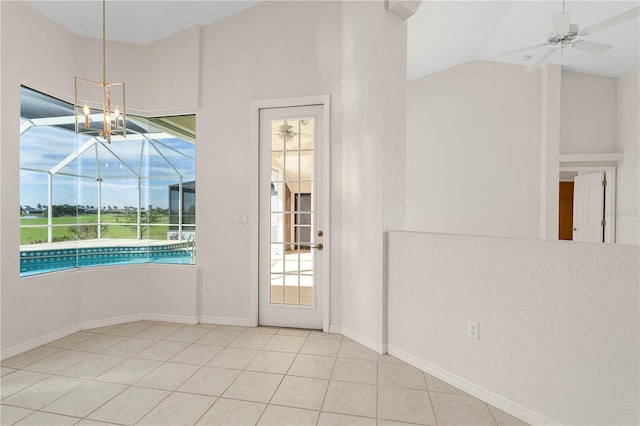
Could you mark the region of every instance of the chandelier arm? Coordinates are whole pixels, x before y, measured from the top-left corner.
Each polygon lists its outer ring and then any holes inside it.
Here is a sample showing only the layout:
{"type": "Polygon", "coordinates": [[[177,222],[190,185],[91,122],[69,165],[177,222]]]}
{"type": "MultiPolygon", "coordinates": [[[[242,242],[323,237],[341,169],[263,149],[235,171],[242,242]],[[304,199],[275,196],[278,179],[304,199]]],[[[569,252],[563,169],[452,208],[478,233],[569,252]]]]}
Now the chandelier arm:
{"type": "Polygon", "coordinates": [[[103,0],[102,27],[102,36],[103,70],[103,82],[105,85],[107,81],[106,76],[106,0],[103,0]]]}

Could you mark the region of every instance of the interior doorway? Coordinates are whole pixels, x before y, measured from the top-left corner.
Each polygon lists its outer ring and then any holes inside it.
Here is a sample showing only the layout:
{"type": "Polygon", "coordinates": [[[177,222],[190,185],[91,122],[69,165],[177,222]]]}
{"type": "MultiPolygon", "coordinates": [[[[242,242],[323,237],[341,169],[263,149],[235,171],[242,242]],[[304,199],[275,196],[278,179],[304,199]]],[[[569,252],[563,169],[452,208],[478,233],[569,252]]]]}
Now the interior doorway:
{"type": "Polygon", "coordinates": [[[577,167],[561,167],[559,183],[558,239],[563,240],[589,242],[602,242],[611,243],[615,242],[615,208],[616,170],[615,166],[597,166],[577,167]]]}

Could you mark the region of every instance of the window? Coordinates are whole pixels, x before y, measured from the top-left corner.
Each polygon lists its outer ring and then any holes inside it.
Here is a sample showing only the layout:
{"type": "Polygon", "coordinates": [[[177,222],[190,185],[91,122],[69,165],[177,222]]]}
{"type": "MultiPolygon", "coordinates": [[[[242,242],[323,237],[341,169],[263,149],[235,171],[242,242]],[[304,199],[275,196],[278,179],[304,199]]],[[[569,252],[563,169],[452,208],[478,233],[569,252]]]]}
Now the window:
{"type": "Polygon", "coordinates": [[[123,263],[157,262],[195,264],[195,116],[167,117],[150,119],[127,116],[127,138],[114,138],[110,144],[100,138],[74,134],[73,105],[24,87],[21,91],[20,188],[20,248],[21,276],[71,268],[123,263]],[[170,201],[174,198],[180,201],[181,210],[170,201]]]}

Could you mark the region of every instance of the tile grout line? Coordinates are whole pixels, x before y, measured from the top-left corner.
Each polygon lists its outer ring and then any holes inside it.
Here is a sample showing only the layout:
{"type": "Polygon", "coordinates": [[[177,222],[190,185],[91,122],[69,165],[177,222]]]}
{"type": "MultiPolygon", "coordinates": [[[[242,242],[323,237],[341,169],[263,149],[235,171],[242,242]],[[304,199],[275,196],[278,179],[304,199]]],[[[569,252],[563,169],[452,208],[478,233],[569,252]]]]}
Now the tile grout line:
{"type": "MultiPolygon", "coordinates": [[[[165,361],[152,370],[147,373],[140,378],[136,382],[127,385],[127,387],[117,394],[86,415],[83,419],[92,420],[88,417],[110,402],[118,396],[130,389],[137,383],[139,382],[167,363],[171,358],[169,360],[165,361]]],[[[168,398],[178,389],[175,390],[171,391],[170,390],[168,395],[156,404],[133,424],[137,423],[152,412],[153,410],[168,398]]],[[[135,356],[150,347],[156,343],[150,345],[146,348],[144,348],[127,358],[123,362],[117,365],[124,363],[127,359],[144,359],[142,358],[135,358],[135,356]]],[[[205,366],[201,366],[195,372],[180,385],[179,384],[178,388],[204,367],[205,366]]],[[[148,389],[161,390],[156,388],[147,388],[140,386],[136,387],[148,389]]],[[[176,332],[187,327],[183,327],[175,331],[176,332]]],[[[147,328],[142,330],[141,332],[153,326],[152,324],[151,326],[147,328]]],[[[189,345],[179,352],[179,353],[186,349],[189,345]]],[[[130,338],[137,336],[137,334],[134,336],[130,336],[130,338]]],[[[160,339],[158,342],[166,340],[160,339]]],[[[177,355],[177,353],[172,356],[172,358],[177,355]]],[[[99,381],[94,379],[94,381],[99,382],[99,381]]],[[[105,383],[111,383],[110,381],[105,383]]],[[[215,403],[215,399],[212,404],[215,403]]],[[[112,367],[116,368],[117,366],[112,367]]],[[[110,371],[110,369],[106,371],[110,371]]],[[[105,371],[103,374],[107,372],[105,371]]],[[[99,377],[99,375],[95,377],[99,377]]]]}
{"type": "MultiPolygon", "coordinates": [[[[258,350],[258,353],[253,356],[247,363],[247,364],[233,380],[227,385],[223,391],[221,391],[219,396],[217,396],[215,400],[208,409],[204,411],[202,415],[198,418],[198,422],[205,416],[218,401],[223,398],[224,393],[234,384],[246,369],[253,360],[257,357],[261,350],[258,350]]],[[[199,371],[206,366],[219,354],[227,348],[235,349],[229,345],[238,337],[245,332],[243,331],[237,336],[232,340],[222,347],[223,348],[206,363],[199,371]]],[[[261,413],[260,418],[266,409],[267,405],[265,407],[261,413]]],[[[252,402],[245,400],[239,400],[237,401],[252,402]]],[[[277,332],[270,336],[272,337],[268,340],[270,340],[277,332]]],[[[233,398],[224,398],[229,399],[238,400],[233,398]]],[[[235,348],[238,349],[247,349],[245,348],[235,348]]],[[[210,368],[221,368],[219,367],[212,367],[210,368]]],[[[228,368],[226,369],[232,370],[236,370],[228,368]]]]}
{"type": "Polygon", "coordinates": [[[379,402],[380,384],[379,386],[380,378],[380,367],[379,354],[378,356],[376,366],[376,394],[375,413],[376,423],[377,425],[380,421],[379,416],[379,402]]]}
{"type": "Polygon", "coordinates": [[[337,360],[339,357],[340,350],[342,347],[344,341],[342,340],[341,340],[337,351],[336,352],[335,360],[331,369],[331,374],[330,372],[329,377],[327,385],[327,389],[323,398],[320,411],[316,425],[319,423],[321,417],[325,407],[326,399],[332,380],[331,380],[335,371],[336,363],[337,365],[337,360]]]}
{"type": "MultiPolygon", "coordinates": [[[[100,375],[98,375],[91,379],[83,379],[87,381],[86,382],[66,394],[47,404],[43,408],[44,408],[62,398],[72,392],[89,383],[93,382],[102,383],[119,384],[120,383],[106,382],[102,382],[94,379],[100,375]]],[[[83,419],[90,415],[102,406],[113,399],[117,396],[126,391],[131,385],[124,385],[128,387],[123,389],[107,401],[95,409],[88,413],[82,417],[83,419]]],[[[126,361],[126,359],[120,363],[113,367],[114,368],[126,361]]],[[[68,376],[60,376],[63,377],[70,377],[68,376]]],[[[74,379],[75,377],[70,376],[74,379]]],[[[56,414],[61,414],[59,413],[53,413],[56,414]]]]}
{"type": "MultiPolygon", "coordinates": [[[[141,421],[174,394],[183,394],[205,396],[214,398],[196,421],[200,421],[218,402],[244,372],[250,372],[262,374],[271,374],[267,371],[254,371],[248,369],[252,362],[259,356],[270,352],[283,354],[287,353],[294,355],[284,373],[279,373],[282,377],[266,402],[263,409],[258,418],[257,422],[263,419],[268,406],[275,406],[316,412],[315,409],[304,408],[273,402],[275,396],[287,377],[298,377],[306,379],[321,379],[327,383],[315,423],[319,424],[322,413],[334,413],[329,410],[325,410],[329,389],[332,383],[342,381],[333,379],[339,359],[363,361],[367,361],[367,358],[356,358],[360,355],[369,355],[357,352],[345,353],[346,356],[340,356],[341,352],[351,340],[343,338],[339,339],[328,339],[340,342],[334,355],[312,353],[304,353],[303,349],[310,339],[320,339],[309,331],[306,335],[281,333],[282,328],[276,329],[275,333],[251,333],[247,327],[230,330],[218,329],[218,331],[234,332],[235,336],[226,341],[224,345],[218,344],[198,343],[198,341],[216,330],[218,326],[210,327],[198,327],[208,331],[193,341],[175,340],[169,340],[173,335],[191,327],[187,326],[178,327],[166,336],[159,338],[157,333],[151,338],[138,335],[147,331],[153,334],[149,329],[157,325],[164,326],[175,325],[161,322],[149,324],[134,335],[124,336],[109,333],[125,325],[120,325],[111,330],[107,330],[102,333],[93,333],[89,330],[81,330],[77,333],[94,334],[91,338],[80,341],[69,347],[60,347],[50,346],[43,345],[32,350],[43,348],[53,349],[57,351],[41,359],[37,359],[20,368],[3,365],[11,371],[3,377],[3,382],[8,377],[19,372],[44,375],[45,377],[4,397],[2,404],[12,407],[32,411],[26,418],[38,413],[66,416],[73,419],[78,418],[74,415],[61,414],[46,410],[46,407],[67,396],[71,393],[90,383],[105,383],[122,385],[124,388],[80,419],[90,420],[90,416],[123,393],[132,388],[145,389],[167,392],[165,396],[143,413],[136,423],[141,421]],[[65,379],[73,379],[83,382],[78,386],[48,402],[39,409],[28,408],[3,402],[12,396],[25,391],[52,377],[57,377],[65,379]],[[187,391],[182,391],[178,389],[206,368],[220,368],[226,370],[238,372],[238,375],[217,396],[187,391]],[[140,385],[139,383],[167,364],[172,364],[195,367],[194,371],[183,378],[174,389],[164,389],[140,385]],[[157,366],[144,374],[132,383],[107,382],[96,378],[120,366],[129,360],[139,360],[160,362],[157,366]],[[292,368],[300,355],[314,356],[333,359],[328,379],[291,374],[292,368]],[[92,359],[98,355],[122,357],[119,362],[91,378],[68,376],[64,372],[92,359]],[[208,365],[226,349],[234,349],[255,351],[254,355],[239,369],[224,367],[216,367],[208,365]],[[54,373],[28,370],[30,366],[57,356],[63,365],[65,358],[61,355],[66,352],[80,352],[88,355],[84,358],[73,363],[54,373]],[[186,345],[176,352],[171,354],[168,359],[149,359],[136,357],[142,352],[159,343],[180,343],[186,345]],[[178,356],[196,344],[204,346],[203,355],[208,351],[207,347],[217,351],[203,363],[196,364],[185,362],[171,361],[178,356]],[[128,340],[129,339],[145,339],[154,341],[150,345],[131,354],[123,355],[108,354],[104,352],[128,340]],[[102,336],[119,337],[123,338],[96,352],[75,349],[76,346],[86,345],[91,348],[90,340],[102,338],[102,336]],[[230,346],[239,338],[250,334],[258,335],[262,334],[269,335],[268,339],[256,339],[260,341],[266,340],[265,344],[248,348],[230,346]],[[277,336],[284,339],[282,347],[277,349],[265,349],[277,336]],[[290,342],[302,340],[295,352],[285,350],[288,343],[286,338],[291,338],[290,342]],[[304,337],[304,339],[295,339],[299,337],[304,337]]],[[[376,385],[375,418],[353,414],[348,415],[366,419],[371,419],[380,422],[379,414],[380,382],[381,367],[386,362],[377,357],[375,387],[376,385]]],[[[430,389],[425,372],[420,371],[436,426],[440,424],[435,408],[432,393],[447,395],[458,395],[455,393],[430,389]]],[[[481,401],[489,413],[490,418],[494,424],[498,424],[496,416],[488,403],[481,401]]],[[[403,382],[399,386],[390,385],[393,388],[417,390],[403,382]]],[[[226,399],[248,402],[253,402],[247,399],[228,398],[226,399]]],[[[345,382],[346,383],[369,384],[361,381],[345,382]]],[[[139,324],[139,321],[126,324],[139,324]]],[[[335,413],[339,415],[347,415],[344,413],[335,413]]],[[[57,364],[52,364],[54,369],[57,364]]],[[[192,340],[191,336],[188,340],[192,340]]],[[[310,370],[309,374],[313,374],[310,370]]]]}
{"type": "Polygon", "coordinates": [[[200,421],[211,409],[221,398],[222,397],[215,397],[214,401],[210,404],[196,420],[193,425],[197,425],[200,421]]]}
{"type": "MultiPolygon", "coordinates": [[[[296,355],[285,373],[283,374],[281,379],[265,406],[262,412],[256,422],[256,426],[258,424],[271,404],[271,402],[276,394],[282,383],[287,375],[287,373],[295,361],[301,350],[308,338],[307,336],[300,347],[297,352],[295,352],[296,355]]],[[[269,342],[277,335],[277,331],[272,338],[269,342]]],[[[265,348],[268,344],[268,341],[265,345],[265,348]]],[[[289,408],[295,408],[294,406],[289,408]]],[[[248,367],[249,363],[247,366],[248,367]]],[[[273,404],[276,405],[278,404],[273,404]]]]}
{"type": "MultiPolygon", "coordinates": [[[[130,359],[144,359],[142,358],[134,358],[138,354],[157,343],[156,342],[128,357],[127,357],[121,362],[100,374],[96,375],[93,379],[89,379],[87,383],[91,382],[106,383],[118,384],[126,386],[124,389],[106,401],[84,416],[83,419],[92,420],[88,417],[113,400],[118,396],[130,389],[137,383],[155,371],[167,362],[166,361],[144,375],[135,382],[130,384],[111,382],[96,380],[97,377],[119,366],[130,359]]],[[[138,333],[133,336],[125,337],[125,339],[115,343],[114,344],[103,349],[99,354],[103,354],[103,352],[122,342],[123,342],[130,338],[137,336],[138,333]]],[[[143,415],[136,423],[146,416],[151,411],[171,395],[171,393],[168,395],[151,408],[151,410],[143,415]]],[[[149,328],[154,327],[152,325],[140,331],[141,332],[149,328]]],[[[161,338],[158,342],[163,341],[161,338]]],[[[125,336],[118,336],[123,337],[125,336]]]]}
{"type": "Polygon", "coordinates": [[[422,372],[421,372],[427,391],[427,396],[429,400],[429,404],[430,404],[434,419],[436,423],[436,426],[439,426],[439,424],[436,411],[431,396],[431,391],[430,391],[428,383],[426,379],[426,373],[422,372]]]}
{"type": "Polygon", "coordinates": [[[491,417],[493,420],[495,425],[497,426],[499,424],[494,414],[489,405],[490,404],[485,403],[486,406],[489,412],[491,417]]]}

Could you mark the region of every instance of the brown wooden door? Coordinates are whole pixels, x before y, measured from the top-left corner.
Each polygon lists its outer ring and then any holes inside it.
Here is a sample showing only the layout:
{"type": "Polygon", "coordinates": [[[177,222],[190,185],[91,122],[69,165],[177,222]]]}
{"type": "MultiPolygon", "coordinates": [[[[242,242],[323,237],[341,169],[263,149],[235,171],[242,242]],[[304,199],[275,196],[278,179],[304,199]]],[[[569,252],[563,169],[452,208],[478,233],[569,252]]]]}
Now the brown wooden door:
{"type": "Polygon", "coordinates": [[[559,240],[573,240],[573,209],[574,187],[574,182],[560,182],[559,191],[559,240]]]}

